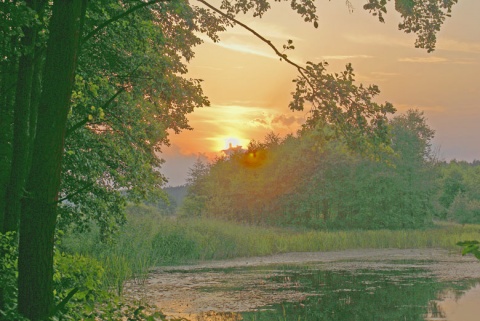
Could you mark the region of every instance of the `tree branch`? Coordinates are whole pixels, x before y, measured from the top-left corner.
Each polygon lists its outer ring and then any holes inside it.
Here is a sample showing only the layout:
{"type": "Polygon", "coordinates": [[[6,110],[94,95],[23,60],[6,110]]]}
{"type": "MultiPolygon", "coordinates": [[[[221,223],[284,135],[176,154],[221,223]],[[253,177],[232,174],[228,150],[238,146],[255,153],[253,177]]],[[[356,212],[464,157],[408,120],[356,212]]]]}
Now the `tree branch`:
{"type": "Polygon", "coordinates": [[[81,193],[87,189],[91,188],[95,183],[93,182],[94,183],[90,183],[74,192],[60,199],[55,202],[57,204],[61,203],[66,200],[67,200],[72,197],[81,193]]]}
{"type": "Polygon", "coordinates": [[[76,287],[70,291],[66,296],[53,310],[50,314],[51,317],[58,313],[60,311],[64,309],[67,304],[71,299],[79,290],[79,289],[80,288],[76,287]]]}
{"type": "MultiPolygon", "coordinates": [[[[74,132],[74,131],[88,123],[89,120],[88,117],[85,117],[84,119],[78,122],[67,130],[66,133],[66,137],[67,137],[74,132]]],[[[116,98],[122,93],[126,90],[124,89],[126,88],[122,87],[106,102],[105,103],[101,108],[104,109],[108,108],[108,107],[114,100],[116,98]]]]}
{"type": "Polygon", "coordinates": [[[264,42],[273,49],[276,55],[285,60],[286,62],[295,67],[302,76],[305,79],[312,89],[314,89],[313,85],[311,84],[309,80],[304,73],[308,71],[303,67],[289,59],[286,55],[281,53],[272,43],[272,42],[261,35],[250,27],[231,16],[226,14],[220,10],[210,4],[204,0],[196,0],[198,1],[206,6],[215,12],[226,18],[245,29],[264,42]]]}

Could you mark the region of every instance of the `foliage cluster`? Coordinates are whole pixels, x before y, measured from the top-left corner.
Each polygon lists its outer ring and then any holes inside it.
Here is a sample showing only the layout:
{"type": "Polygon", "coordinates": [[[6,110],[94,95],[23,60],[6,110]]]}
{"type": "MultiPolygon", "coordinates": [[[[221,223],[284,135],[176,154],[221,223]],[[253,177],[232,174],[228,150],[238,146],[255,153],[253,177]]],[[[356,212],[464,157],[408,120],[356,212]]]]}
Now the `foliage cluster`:
{"type": "Polygon", "coordinates": [[[246,151],[241,151],[228,157],[219,158],[211,164],[196,163],[191,170],[189,192],[182,208],[182,214],[188,217],[203,216],[248,223],[287,226],[303,226],[311,228],[360,228],[364,229],[399,228],[417,228],[426,226],[431,220],[431,199],[434,189],[434,169],[435,163],[430,146],[433,132],[426,123],[423,113],[416,111],[409,111],[403,115],[396,116],[388,124],[391,145],[370,145],[370,151],[361,153],[348,148],[348,142],[339,138],[332,128],[324,123],[313,128],[307,127],[296,136],[291,135],[282,139],[273,134],[268,135],[264,142],[251,142],[246,151]]]}
{"type": "MultiPolygon", "coordinates": [[[[452,8],[459,0],[432,0],[426,1],[404,0],[394,0],[395,4],[395,9],[401,14],[403,21],[399,23],[398,29],[408,33],[415,33],[417,36],[415,43],[416,48],[423,48],[430,52],[435,49],[436,39],[436,34],[447,17],[451,16],[452,8]]],[[[370,0],[364,5],[364,9],[370,11],[373,15],[378,17],[381,22],[384,22],[383,14],[387,12],[387,2],[391,0],[370,0]]]]}
{"type": "Polygon", "coordinates": [[[463,248],[462,253],[462,255],[471,254],[473,254],[476,258],[480,260],[480,253],[479,246],[480,242],[478,241],[460,241],[462,242],[458,242],[457,245],[462,247],[463,248]]]}
{"type": "MultiPolygon", "coordinates": [[[[140,321],[157,320],[163,319],[163,315],[149,307],[127,303],[109,289],[106,279],[105,270],[99,261],[89,256],[81,255],[77,253],[67,254],[56,250],[54,260],[55,271],[54,276],[54,290],[55,308],[50,317],[51,320],[118,320],[123,318],[140,321]]],[[[16,309],[17,303],[17,285],[16,281],[18,273],[17,269],[18,251],[15,240],[14,233],[0,234],[0,246],[5,254],[0,261],[0,287],[6,300],[3,307],[0,311],[0,320],[15,320],[22,321],[27,319],[18,314],[16,309]]]]}
{"type": "Polygon", "coordinates": [[[435,200],[435,205],[437,214],[440,219],[445,219],[463,224],[470,223],[480,223],[480,162],[476,161],[469,163],[462,161],[454,161],[440,163],[437,180],[437,184],[439,188],[435,200]]]}
{"type": "Polygon", "coordinates": [[[17,320],[21,321],[23,320],[16,311],[17,301],[16,303],[17,287],[16,283],[17,273],[17,267],[18,249],[16,245],[14,232],[9,232],[7,233],[0,233],[0,248],[2,255],[0,258],[0,294],[3,300],[3,307],[0,308],[0,320],[17,320]]]}

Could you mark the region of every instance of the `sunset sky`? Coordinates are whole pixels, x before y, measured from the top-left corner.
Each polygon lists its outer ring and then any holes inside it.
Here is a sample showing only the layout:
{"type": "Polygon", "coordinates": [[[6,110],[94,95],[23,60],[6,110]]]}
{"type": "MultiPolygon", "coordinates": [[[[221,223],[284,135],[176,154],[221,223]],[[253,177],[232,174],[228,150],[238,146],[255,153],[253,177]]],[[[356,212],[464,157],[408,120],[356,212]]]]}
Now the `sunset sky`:
{"type": "MultiPolygon", "coordinates": [[[[399,14],[394,10],[394,1],[390,2],[385,24],[381,23],[362,8],[366,0],[351,0],[354,9],[351,13],[343,0],[325,1],[317,1],[319,20],[318,29],[305,22],[290,9],[288,4],[272,3],[272,9],[261,19],[240,15],[238,19],[252,27],[280,48],[291,38],[296,49],[287,53],[291,59],[300,64],[310,61],[316,62],[326,60],[330,65],[329,72],[341,71],[348,62],[352,63],[358,83],[379,85],[381,92],[378,102],[390,101],[401,112],[412,108],[424,111],[430,126],[436,131],[435,144],[441,159],[455,159],[471,161],[480,158],[480,81],[480,0],[461,0],[454,6],[452,16],[446,21],[437,37],[437,49],[429,55],[425,50],[414,48],[415,36],[398,31],[399,14]]],[[[231,143],[246,146],[251,139],[262,140],[265,135],[272,131],[281,135],[295,132],[305,120],[305,112],[292,112],[287,109],[297,72],[293,67],[279,60],[267,45],[243,29],[236,27],[221,34],[221,42],[215,43],[202,36],[205,43],[196,48],[196,56],[189,65],[190,77],[203,79],[204,91],[211,101],[211,107],[198,109],[188,117],[194,130],[171,136],[171,147],[164,148],[162,156],[166,161],[161,171],[169,178],[169,186],[184,184],[188,169],[200,155],[212,157],[231,143]]]]}

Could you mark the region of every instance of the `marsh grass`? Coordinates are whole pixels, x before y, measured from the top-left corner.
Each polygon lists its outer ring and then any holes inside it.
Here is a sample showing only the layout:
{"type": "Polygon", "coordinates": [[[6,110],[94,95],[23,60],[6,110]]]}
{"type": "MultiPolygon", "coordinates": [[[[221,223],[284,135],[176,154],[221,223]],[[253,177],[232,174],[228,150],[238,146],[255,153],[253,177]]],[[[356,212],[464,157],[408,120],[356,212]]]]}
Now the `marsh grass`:
{"type": "Polygon", "coordinates": [[[330,231],[295,230],[291,229],[253,226],[208,219],[178,219],[163,217],[150,209],[143,211],[137,208],[135,212],[129,214],[127,225],[123,227],[114,244],[101,244],[98,240],[98,234],[95,230],[88,234],[67,235],[62,242],[62,247],[68,251],[94,257],[103,263],[107,277],[107,286],[121,293],[124,281],[144,282],[151,266],[183,264],[201,260],[215,260],[239,257],[260,256],[289,252],[320,251],[334,251],[350,249],[401,248],[442,248],[460,252],[457,242],[467,240],[480,239],[480,225],[463,225],[444,223],[436,223],[433,228],[422,230],[364,230],[330,231]]]}

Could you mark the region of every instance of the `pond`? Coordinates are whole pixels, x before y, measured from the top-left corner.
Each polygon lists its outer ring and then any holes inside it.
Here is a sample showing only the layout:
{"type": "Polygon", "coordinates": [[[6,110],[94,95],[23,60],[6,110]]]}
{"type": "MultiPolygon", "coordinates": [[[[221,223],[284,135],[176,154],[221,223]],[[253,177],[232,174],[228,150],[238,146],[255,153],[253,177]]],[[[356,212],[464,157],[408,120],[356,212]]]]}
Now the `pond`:
{"type": "Polygon", "coordinates": [[[206,321],[249,320],[264,321],[291,320],[365,321],[369,320],[402,321],[423,321],[428,320],[469,321],[478,320],[480,312],[480,266],[478,262],[457,257],[433,256],[404,255],[391,258],[378,256],[355,257],[341,256],[328,261],[306,262],[301,261],[296,263],[283,260],[279,263],[257,264],[205,266],[173,268],[155,272],[144,284],[130,285],[130,294],[143,292],[143,298],[159,306],[168,315],[175,319],[206,321]]]}

